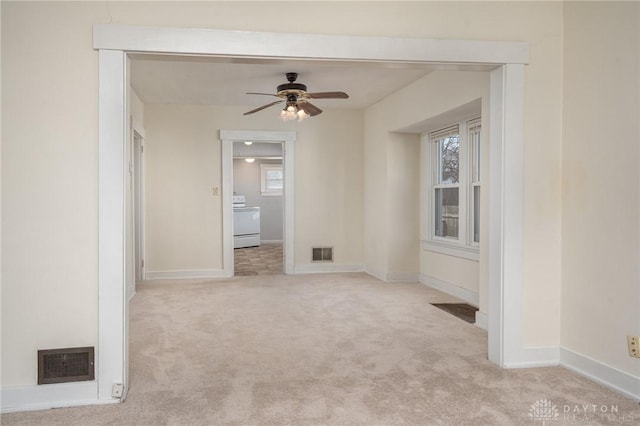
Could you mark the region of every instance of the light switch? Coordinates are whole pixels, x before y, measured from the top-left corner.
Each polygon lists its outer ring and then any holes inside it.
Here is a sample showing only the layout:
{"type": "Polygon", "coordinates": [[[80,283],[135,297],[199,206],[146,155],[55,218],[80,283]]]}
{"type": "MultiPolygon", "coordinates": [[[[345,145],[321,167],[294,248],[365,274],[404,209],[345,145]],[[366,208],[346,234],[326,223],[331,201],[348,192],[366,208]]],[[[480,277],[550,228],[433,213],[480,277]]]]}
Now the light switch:
{"type": "Polygon", "coordinates": [[[212,193],[213,191],[213,196],[218,196],[219,194],[219,187],[215,186],[217,187],[213,187],[212,193]]]}

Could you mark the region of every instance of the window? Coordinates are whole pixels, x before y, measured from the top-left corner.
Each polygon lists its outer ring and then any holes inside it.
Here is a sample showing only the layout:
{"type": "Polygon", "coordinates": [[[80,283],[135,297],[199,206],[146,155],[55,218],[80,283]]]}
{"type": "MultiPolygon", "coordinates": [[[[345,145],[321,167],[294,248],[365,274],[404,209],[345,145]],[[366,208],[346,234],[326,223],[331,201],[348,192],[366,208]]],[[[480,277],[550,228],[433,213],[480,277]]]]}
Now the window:
{"type": "Polygon", "coordinates": [[[460,140],[457,126],[431,136],[432,141],[436,144],[437,153],[434,164],[434,169],[437,174],[434,186],[434,236],[458,240],[459,220],[460,164],[460,140]]]}
{"type": "Polygon", "coordinates": [[[434,132],[423,134],[423,144],[426,154],[424,166],[427,170],[426,223],[423,245],[426,249],[477,260],[480,237],[480,174],[481,130],[480,117],[472,120],[459,122],[449,127],[434,132]]]}
{"type": "Polygon", "coordinates": [[[260,164],[261,174],[261,194],[264,196],[277,196],[282,195],[284,182],[283,168],[281,164],[260,164]]]}

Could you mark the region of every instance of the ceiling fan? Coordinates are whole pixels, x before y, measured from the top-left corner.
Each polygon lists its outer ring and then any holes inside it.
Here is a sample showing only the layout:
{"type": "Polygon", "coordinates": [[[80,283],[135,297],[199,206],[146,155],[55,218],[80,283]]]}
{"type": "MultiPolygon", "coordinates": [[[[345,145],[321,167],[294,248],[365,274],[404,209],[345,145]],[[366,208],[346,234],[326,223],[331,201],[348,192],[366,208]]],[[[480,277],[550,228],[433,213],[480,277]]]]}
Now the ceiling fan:
{"type": "Polygon", "coordinates": [[[280,114],[284,121],[296,119],[301,120],[309,116],[317,116],[323,111],[308,101],[312,99],[348,99],[348,94],[339,91],[329,92],[321,92],[311,93],[307,92],[307,86],[296,82],[298,74],[294,72],[287,72],[286,76],[288,83],[277,86],[277,94],[259,93],[246,93],[253,95],[259,95],[274,96],[281,99],[244,113],[243,115],[249,115],[280,103],[285,103],[285,107],[280,114]]]}

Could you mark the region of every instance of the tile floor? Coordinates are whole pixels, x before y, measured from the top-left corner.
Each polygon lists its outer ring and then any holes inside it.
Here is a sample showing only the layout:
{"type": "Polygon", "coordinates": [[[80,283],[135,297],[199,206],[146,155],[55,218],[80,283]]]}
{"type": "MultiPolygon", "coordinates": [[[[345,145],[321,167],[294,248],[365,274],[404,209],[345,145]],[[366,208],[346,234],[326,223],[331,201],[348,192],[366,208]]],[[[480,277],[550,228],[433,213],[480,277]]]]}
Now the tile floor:
{"type": "Polygon", "coordinates": [[[234,260],[235,276],[274,275],[281,275],[284,273],[283,262],[283,248],[282,244],[273,244],[263,244],[258,247],[253,247],[234,249],[234,260]]]}

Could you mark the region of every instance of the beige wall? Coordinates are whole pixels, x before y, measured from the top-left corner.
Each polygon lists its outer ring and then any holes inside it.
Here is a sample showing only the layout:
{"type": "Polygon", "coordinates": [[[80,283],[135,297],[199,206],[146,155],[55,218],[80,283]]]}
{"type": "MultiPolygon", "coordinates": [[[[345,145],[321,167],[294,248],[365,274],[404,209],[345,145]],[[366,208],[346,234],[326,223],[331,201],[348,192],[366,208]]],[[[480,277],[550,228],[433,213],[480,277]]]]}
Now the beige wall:
{"type": "Polygon", "coordinates": [[[97,55],[91,49],[90,22],[102,19],[103,14],[93,5],[78,4],[71,15],[54,11],[54,4],[40,10],[36,3],[11,4],[2,2],[2,306],[2,386],[36,384],[37,349],[97,345],[97,158],[97,91],[97,55]]]}
{"type": "Polygon", "coordinates": [[[631,358],[627,355],[626,334],[640,335],[640,169],[637,164],[640,159],[639,61],[640,57],[640,3],[599,4],[565,3],[564,74],[563,216],[562,327],[562,346],[640,378],[640,360],[631,358]]]}
{"type": "Polygon", "coordinates": [[[222,245],[221,196],[213,196],[213,187],[221,188],[221,152],[218,134],[221,123],[215,119],[221,115],[206,107],[146,104],[145,109],[145,156],[146,178],[145,182],[146,270],[148,274],[159,272],[212,270],[222,268],[222,245]]]}
{"type": "MultiPolygon", "coordinates": [[[[424,210],[425,174],[420,172],[420,131],[437,130],[417,124],[480,98],[487,101],[489,93],[489,76],[487,72],[451,72],[435,71],[384,99],[366,110],[365,117],[365,151],[367,156],[382,159],[374,166],[367,161],[365,165],[365,204],[367,211],[375,211],[375,221],[365,223],[365,247],[380,247],[378,251],[368,253],[366,259],[367,268],[376,268],[371,271],[383,278],[392,279],[421,274],[480,293],[480,278],[478,262],[424,251],[420,247],[420,237],[426,234],[421,227],[426,214],[424,210]],[[394,133],[409,126],[416,129],[413,134],[394,133]],[[381,174],[385,177],[386,185],[380,186],[381,174]],[[378,232],[382,225],[388,231],[384,234],[378,232]],[[452,272],[448,267],[457,269],[452,272]]],[[[487,235],[487,216],[483,215],[481,234],[487,235]]],[[[483,291],[487,291],[488,276],[483,277],[483,291]]],[[[483,117],[483,123],[488,123],[488,111],[483,117]]],[[[483,205],[488,204],[488,197],[482,197],[483,205]]],[[[488,189],[488,178],[482,183],[488,189]]],[[[486,240],[481,248],[486,252],[486,240]]],[[[489,176],[486,170],[482,177],[489,176]]],[[[486,313],[486,304],[481,309],[486,313]]],[[[487,158],[487,149],[483,154],[487,158]]]]}
{"type": "Polygon", "coordinates": [[[296,266],[310,263],[311,246],[324,245],[334,246],[334,265],[360,265],[363,261],[362,230],[362,113],[355,110],[327,110],[319,116],[301,123],[284,123],[277,118],[277,108],[247,117],[241,115],[247,108],[147,104],[145,108],[146,150],[146,263],[148,273],[174,271],[216,270],[222,268],[222,228],[221,197],[212,195],[212,187],[222,187],[221,162],[221,144],[218,138],[220,129],[249,130],[293,130],[297,132],[295,147],[295,253],[294,262],[296,266]]]}
{"type": "MultiPolygon", "coordinates": [[[[524,250],[523,330],[526,345],[560,345],[560,281],[563,276],[563,344],[629,372],[635,367],[622,353],[618,337],[638,325],[637,263],[637,166],[607,168],[622,186],[604,188],[593,174],[609,154],[594,142],[608,132],[619,105],[627,106],[617,117],[632,114],[638,102],[625,80],[634,82],[637,94],[637,4],[616,5],[605,11],[628,25],[616,25],[590,14],[574,15],[583,5],[566,4],[567,42],[563,44],[563,4],[559,2],[430,2],[340,3],[339,10],[335,3],[307,3],[299,8],[260,2],[129,3],[123,2],[15,3],[2,1],[2,358],[3,386],[34,384],[36,348],[97,344],[97,53],[91,49],[91,25],[100,23],[385,36],[527,41],[532,58],[525,75],[524,250]],[[581,175],[608,204],[623,186],[625,195],[633,194],[623,218],[629,232],[612,234],[604,232],[605,209],[573,186],[581,175]],[[608,61],[578,66],[596,53],[608,61]],[[292,26],[282,27],[282,11],[285,6],[292,26]],[[562,203],[561,178],[567,178],[564,188],[568,198],[562,203]],[[580,154],[583,139],[594,151],[580,154]],[[629,66],[612,69],[607,64],[618,61],[629,66]],[[563,174],[563,101],[565,141],[563,174]],[[611,83],[612,92],[605,91],[603,82],[611,83]],[[603,325],[596,324],[596,317],[605,319],[603,325]],[[594,24],[605,24],[603,33],[594,24]],[[582,236],[594,234],[586,243],[582,236]],[[562,83],[564,65],[566,88],[562,83]]],[[[318,178],[335,167],[348,183],[344,189],[329,190],[310,179],[296,189],[301,204],[340,199],[340,212],[352,212],[359,202],[348,191],[362,190],[362,181],[355,178],[359,166],[368,183],[363,192],[367,200],[359,218],[346,220],[350,225],[364,218],[366,229],[376,227],[381,237],[367,236],[366,258],[389,270],[395,260],[388,257],[389,223],[385,207],[394,201],[387,184],[404,154],[387,152],[385,140],[368,124],[364,127],[367,149],[351,147],[343,161],[324,151],[315,153],[331,132],[317,132],[308,141],[309,147],[296,152],[296,160],[311,166],[308,172],[318,178]],[[359,153],[364,159],[350,175],[348,170],[359,153]]],[[[623,160],[637,160],[637,128],[624,128],[625,138],[616,141],[624,153],[623,160]]],[[[296,229],[311,229],[314,217],[297,210],[296,229]]],[[[409,251],[416,241],[406,236],[397,245],[409,253],[407,269],[418,262],[409,251]]],[[[309,243],[321,240],[323,222],[304,237],[309,243]]],[[[296,259],[308,257],[307,249],[301,243],[296,259]]],[[[359,249],[353,246],[345,263],[355,259],[359,249]]],[[[404,234],[414,226],[411,218],[404,234]]],[[[329,185],[339,178],[329,175],[329,185]]],[[[334,218],[332,211],[322,221],[334,218]]]]}

